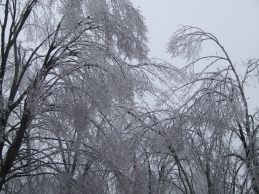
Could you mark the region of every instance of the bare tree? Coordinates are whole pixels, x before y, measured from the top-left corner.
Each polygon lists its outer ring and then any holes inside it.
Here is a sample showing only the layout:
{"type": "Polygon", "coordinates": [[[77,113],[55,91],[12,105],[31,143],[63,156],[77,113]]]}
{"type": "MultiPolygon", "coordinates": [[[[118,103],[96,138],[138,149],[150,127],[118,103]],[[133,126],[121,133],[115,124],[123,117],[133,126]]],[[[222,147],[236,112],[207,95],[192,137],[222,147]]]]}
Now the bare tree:
{"type": "MultiPolygon", "coordinates": [[[[145,45],[146,39],[145,35],[146,29],[139,11],[133,7],[129,1],[52,1],[28,0],[21,1],[12,0],[1,1],[1,50],[0,89],[0,164],[0,191],[4,184],[11,179],[22,176],[33,176],[35,171],[53,154],[49,146],[48,155],[42,147],[38,150],[41,139],[33,139],[42,124],[43,115],[50,115],[62,109],[63,104],[58,107],[53,95],[59,91],[77,88],[77,83],[73,80],[76,75],[78,79],[87,79],[84,90],[86,98],[90,98],[95,107],[104,108],[110,106],[111,101],[131,101],[134,97],[134,91],[142,88],[133,88],[128,84],[133,81],[141,81],[142,77],[135,77],[135,69],[126,63],[132,59],[142,60],[146,57],[147,49],[145,45]]],[[[45,169],[42,173],[54,173],[45,169]]],[[[56,136],[58,142],[62,136],[56,136]]],[[[63,144],[58,148],[62,149],[63,144]]]]}
{"type": "MultiPolygon", "coordinates": [[[[200,29],[195,27],[185,26],[175,33],[170,42],[168,49],[174,57],[181,56],[189,61],[188,65],[182,69],[189,74],[189,79],[182,85],[174,90],[171,90],[172,95],[175,91],[182,91],[182,105],[179,110],[190,115],[186,120],[192,123],[189,130],[194,130],[197,135],[201,137],[204,136],[203,141],[201,138],[201,143],[204,142],[206,146],[203,149],[205,153],[204,158],[208,157],[209,161],[214,157],[214,152],[221,147],[224,140],[227,144],[225,149],[231,149],[224,154],[237,160],[242,160],[246,167],[249,179],[244,180],[250,183],[254,193],[259,193],[258,149],[256,144],[259,126],[257,120],[258,112],[251,114],[248,105],[245,89],[246,83],[257,73],[258,67],[258,60],[248,60],[244,75],[239,75],[237,68],[226,50],[215,36],[200,29]],[[205,52],[201,52],[201,48],[205,43],[211,46],[216,45],[218,48],[217,54],[213,55],[199,56],[205,52]],[[242,151],[240,152],[230,146],[236,146],[241,145],[242,151]],[[201,71],[190,70],[199,65],[203,68],[201,71]],[[210,138],[210,142],[206,143],[206,138],[210,138]],[[217,140],[218,135],[221,135],[220,141],[217,140]],[[210,147],[215,145],[219,148],[210,147]],[[205,133],[200,132],[205,129],[205,133]],[[239,139],[239,143],[235,142],[239,139]]],[[[208,191],[210,194],[210,178],[208,177],[211,171],[208,167],[206,171],[208,184],[208,191]]],[[[221,160],[226,156],[222,156],[222,150],[220,150],[219,160],[221,160]]],[[[238,177],[231,175],[234,179],[238,177]]],[[[213,164],[216,167],[215,172],[219,169],[213,164]]],[[[198,144],[196,141],[193,145],[198,144]]]]}

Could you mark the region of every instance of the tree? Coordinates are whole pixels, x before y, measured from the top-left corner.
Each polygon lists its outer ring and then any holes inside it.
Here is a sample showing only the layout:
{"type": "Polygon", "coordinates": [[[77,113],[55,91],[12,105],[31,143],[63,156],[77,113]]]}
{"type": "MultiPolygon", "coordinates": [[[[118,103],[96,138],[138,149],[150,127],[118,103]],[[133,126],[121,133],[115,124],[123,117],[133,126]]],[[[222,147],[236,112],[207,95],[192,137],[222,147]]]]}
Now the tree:
{"type": "Polygon", "coordinates": [[[175,33],[168,45],[168,51],[175,57],[183,57],[188,63],[182,70],[163,61],[147,59],[146,34],[147,30],[140,12],[127,0],[0,0],[1,51],[0,82],[0,192],[13,193],[33,193],[46,194],[69,193],[73,194],[86,193],[128,194],[147,193],[151,194],[180,193],[259,193],[259,183],[258,128],[258,111],[251,115],[246,96],[246,84],[254,78],[258,78],[258,59],[248,60],[245,74],[241,76],[226,50],[215,36],[195,27],[185,26],[175,33]],[[217,46],[216,54],[203,56],[202,46],[217,46]],[[199,64],[200,71],[195,70],[199,64]]]}
{"type": "MultiPolygon", "coordinates": [[[[1,48],[0,91],[0,158],[0,191],[7,181],[16,177],[25,176],[36,176],[33,172],[39,168],[49,156],[44,153],[37,144],[42,140],[34,137],[46,115],[54,115],[66,107],[68,102],[63,99],[63,104],[59,104],[59,99],[54,98],[59,94],[67,94],[67,90],[74,97],[73,93],[80,84],[84,84],[85,98],[88,104],[96,109],[108,108],[113,102],[130,104],[133,100],[136,91],[140,91],[143,88],[136,85],[130,86],[131,81],[141,83],[144,79],[140,72],[132,65],[128,64],[129,60],[145,60],[147,52],[145,33],[146,29],[139,11],[133,7],[131,3],[125,0],[121,1],[52,1],[30,0],[19,1],[15,0],[6,0],[1,3],[1,48]],[[35,168],[29,166],[36,164],[35,168]],[[35,150],[32,146],[36,146],[35,150]],[[27,171],[22,170],[27,168],[27,171]]],[[[55,173],[42,170],[42,174],[55,173]]],[[[76,108],[76,98],[74,103],[76,108]]],[[[58,135],[57,140],[61,140],[58,135]]]]}
{"type": "MultiPolygon", "coordinates": [[[[257,118],[258,112],[251,114],[248,105],[245,89],[246,83],[252,78],[254,73],[258,77],[258,60],[248,60],[244,75],[239,75],[237,69],[226,50],[215,36],[198,28],[189,26],[185,26],[175,33],[170,42],[168,49],[174,57],[181,56],[189,62],[187,66],[182,69],[190,75],[186,82],[175,90],[170,92],[181,91],[182,97],[181,115],[183,114],[187,122],[191,122],[188,130],[194,130],[197,136],[202,137],[207,137],[203,140],[210,138],[208,143],[204,142],[204,153],[209,145],[210,148],[204,157],[213,158],[214,152],[226,143],[226,150],[231,149],[225,153],[221,150],[219,153],[224,154],[228,157],[234,157],[229,161],[236,161],[240,160],[245,165],[249,179],[244,180],[249,186],[251,182],[251,187],[254,193],[259,193],[259,177],[258,164],[259,160],[256,139],[259,127],[257,118]],[[200,56],[202,45],[209,42],[216,45],[219,49],[216,55],[200,56]],[[199,72],[190,70],[198,65],[204,68],[199,72]],[[241,152],[231,146],[237,146],[236,140],[239,140],[238,146],[242,147],[241,152]],[[205,130],[205,133],[201,132],[201,130],[205,130]],[[218,135],[222,136],[218,140],[218,135]],[[213,145],[218,146],[213,148],[213,145]],[[216,140],[213,134],[215,134],[216,140]]],[[[232,191],[235,194],[236,186],[236,181],[234,180],[232,191]]],[[[207,177],[208,185],[208,192],[211,193],[209,180],[207,177]]],[[[193,146],[197,148],[198,142],[194,142],[193,146]]],[[[232,179],[236,179],[238,175],[232,175],[232,179]]],[[[218,171],[218,167],[214,170],[211,173],[218,171]]],[[[214,162],[212,168],[217,166],[214,162]]],[[[220,160],[225,157],[221,155],[220,160]]],[[[242,173],[237,170],[237,174],[242,173]]],[[[208,173],[208,169],[204,172],[208,173]]]]}

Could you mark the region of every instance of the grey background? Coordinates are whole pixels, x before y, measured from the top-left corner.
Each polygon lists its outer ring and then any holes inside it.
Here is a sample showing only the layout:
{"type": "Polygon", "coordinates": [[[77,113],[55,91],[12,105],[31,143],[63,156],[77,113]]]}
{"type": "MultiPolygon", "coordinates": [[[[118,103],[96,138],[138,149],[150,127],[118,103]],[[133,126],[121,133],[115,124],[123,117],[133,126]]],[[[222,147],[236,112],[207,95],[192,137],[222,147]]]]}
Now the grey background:
{"type": "MultiPolygon", "coordinates": [[[[220,41],[228,52],[233,62],[240,67],[240,73],[242,73],[242,63],[251,58],[259,58],[259,0],[162,0],[158,1],[152,0],[132,0],[133,4],[140,9],[142,14],[145,18],[149,33],[148,32],[150,51],[150,57],[162,58],[173,63],[177,63],[177,60],[171,59],[170,55],[166,52],[166,44],[173,33],[182,25],[187,25],[196,26],[217,36],[220,41]]],[[[258,82],[253,82],[247,89],[250,107],[251,110],[259,106],[259,91],[258,82]]]]}

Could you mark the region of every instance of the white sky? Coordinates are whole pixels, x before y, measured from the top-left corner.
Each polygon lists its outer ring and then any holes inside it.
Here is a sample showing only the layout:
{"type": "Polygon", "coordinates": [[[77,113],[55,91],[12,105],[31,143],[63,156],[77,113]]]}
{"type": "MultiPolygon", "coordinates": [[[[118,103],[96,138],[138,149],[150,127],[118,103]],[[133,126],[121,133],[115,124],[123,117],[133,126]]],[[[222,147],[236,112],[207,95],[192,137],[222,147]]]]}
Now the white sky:
{"type": "MultiPolygon", "coordinates": [[[[150,57],[155,57],[165,59],[173,63],[175,63],[166,52],[166,44],[173,33],[182,25],[187,25],[196,26],[215,35],[224,46],[235,63],[241,63],[251,58],[259,58],[259,0],[159,0],[132,0],[134,5],[141,10],[143,16],[145,17],[149,32],[148,32],[150,51],[150,57]]],[[[248,92],[250,105],[254,107],[259,105],[259,93],[258,88],[250,87],[248,92]]]]}

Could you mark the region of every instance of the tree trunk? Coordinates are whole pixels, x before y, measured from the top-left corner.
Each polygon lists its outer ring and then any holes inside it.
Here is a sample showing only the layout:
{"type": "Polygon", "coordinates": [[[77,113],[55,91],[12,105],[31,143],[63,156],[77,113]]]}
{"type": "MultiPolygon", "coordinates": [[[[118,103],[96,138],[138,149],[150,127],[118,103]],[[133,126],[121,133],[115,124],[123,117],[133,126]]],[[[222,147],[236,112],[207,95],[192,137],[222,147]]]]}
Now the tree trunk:
{"type": "Polygon", "coordinates": [[[4,160],[2,159],[0,170],[0,190],[1,192],[2,188],[6,181],[7,176],[11,169],[13,164],[22,144],[22,142],[25,132],[28,127],[30,123],[30,119],[31,115],[29,110],[27,107],[27,103],[25,103],[24,108],[23,116],[22,117],[20,126],[16,133],[15,137],[13,141],[13,142],[8,149],[4,160]]]}

